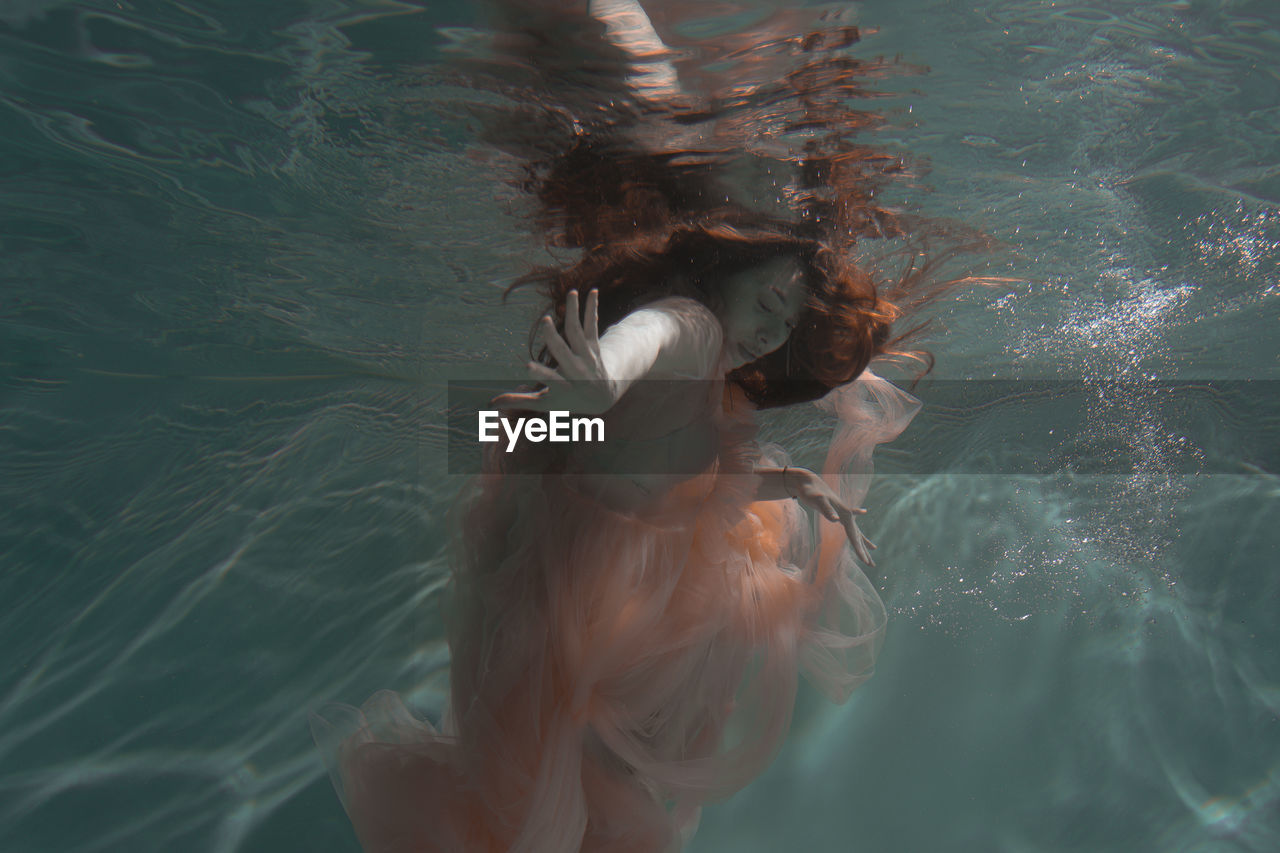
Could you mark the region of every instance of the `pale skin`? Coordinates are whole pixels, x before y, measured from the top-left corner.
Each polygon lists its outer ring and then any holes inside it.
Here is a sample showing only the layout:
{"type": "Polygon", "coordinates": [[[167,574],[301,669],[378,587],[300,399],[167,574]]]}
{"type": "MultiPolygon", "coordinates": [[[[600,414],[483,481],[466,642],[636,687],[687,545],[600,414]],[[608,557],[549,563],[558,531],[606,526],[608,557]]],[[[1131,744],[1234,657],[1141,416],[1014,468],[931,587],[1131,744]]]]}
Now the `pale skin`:
{"type": "MultiPolygon", "coordinates": [[[[591,290],[582,306],[575,290],[566,299],[565,335],[559,335],[550,316],[542,318],[540,332],[558,365],[556,369],[531,361],[527,366],[530,378],[546,386],[534,392],[501,394],[493,399],[493,405],[542,412],[561,410],[582,414],[602,414],[616,404],[637,380],[670,376],[683,370],[693,370],[706,355],[707,340],[696,338],[660,301],[638,309],[610,327],[602,337],[598,331],[598,290],[591,290]]],[[[781,258],[731,278],[721,290],[721,305],[715,313],[721,329],[720,368],[725,373],[784,345],[804,305],[804,291],[795,262],[781,258]]],[[[800,466],[755,469],[762,480],[756,496],[760,501],[793,498],[843,527],[856,554],[865,564],[874,567],[870,552],[877,547],[860,532],[855,517],[866,513],[865,508],[848,506],[818,474],[800,466]]]]}

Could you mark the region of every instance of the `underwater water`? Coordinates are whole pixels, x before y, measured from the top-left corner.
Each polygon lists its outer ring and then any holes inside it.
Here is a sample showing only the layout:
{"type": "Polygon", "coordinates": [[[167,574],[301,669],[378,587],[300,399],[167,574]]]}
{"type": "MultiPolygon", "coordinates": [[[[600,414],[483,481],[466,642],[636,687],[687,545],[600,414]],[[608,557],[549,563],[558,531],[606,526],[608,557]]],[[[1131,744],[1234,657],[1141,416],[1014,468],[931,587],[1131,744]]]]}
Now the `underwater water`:
{"type": "MultiPolygon", "coordinates": [[[[332,0],[200,3],[11,1],[0,4],[0,849],[7,852],[359,850],[312,742],[306,712],[391,686],[431,716],[443,706],[448,660],[441,619],[446,511],[461,481],[446,470],[446,381],[518,370],[534,301],[498,297],[543,252],[521,215],[526,202],[473,149],[435,68],[479,23],[468,3],[332,0]]],[[[803,689],[791,737],[769,771],[733,800],[707,808],[690,851],[1160,851],[1223,853],[1280,850],[1280,534],[1276,451],[1280,406],[1280,7],[1271,0],[975,3],[873,0],[852,7],[867,32],[858,54],[899,56],[917,72],[886,79],[875,146],[909,155],[922,168],[901,204],[984,231],[999,243],[984,271],[1011,281],[963,291],[935,311],[935,372],[915,389],[926,410],[880,462],[864,527],[873,540],[891,625],[875,677],[838,708],[803,689]]],[[[781,440],[808,427],[794,411],[769,424],[781,440]]],[[[731,7],[745,24],[771,7],[761,0],[731,7]]]]}

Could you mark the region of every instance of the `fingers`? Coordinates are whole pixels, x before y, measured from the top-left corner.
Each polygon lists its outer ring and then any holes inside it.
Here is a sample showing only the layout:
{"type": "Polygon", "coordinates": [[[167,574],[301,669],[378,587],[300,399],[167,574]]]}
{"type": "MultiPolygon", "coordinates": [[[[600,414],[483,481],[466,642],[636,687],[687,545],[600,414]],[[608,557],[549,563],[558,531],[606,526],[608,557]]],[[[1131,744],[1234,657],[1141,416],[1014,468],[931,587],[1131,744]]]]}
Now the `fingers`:
{"type": "Polygon", "coordinates": [[[861,561],[868,566],[873,568],[875,567],[875,563],[865,545],[859,540],[858,547],[855,548],[855,552],[861,561]]]}
{"type": "Polygon", "coordinates": [[[583,376],[598,357],[598,290],[589,291],[585,308],[586,319],[584,324],[577,289],[569,291],[566,297],[564,328],[564,337],[559,334],[550,315],[543,318],[543,331],[546,345],[568,378],[577,378],[583,376]]]}
{"type": "MultiPolygon", "coordinates": [[[[825,502],[836,510],[842,518],[846,514],[851,515],[863,515],[867,513],[867,509],[860,507],[849,507],[838,500],[833,498],[824,498],[825,502]]],[[[834,518],[831,520],[838,520],[834,518]]]]}
{"type": "Polygon", "coordinates": [[[858,529],[858,536],[861,544],[865,562],[873,569],[876,565],[870,554],[870,549],[875,549],[876,546],[858,529]]]}
{"type": "Polygon", "coordinates": [[[851,519],[845,526],[845,529],[855,553],[859,559],[866,564],[871,565],[871,559],[868,551],[863,544],[861,533],[851,519]]]}
{"type": "Polygon", "coordinates": [[[542,323],[545,343],[561,369],[568,368],[572,373],[577,360],[576,357],[556,330],[554,322],[550,316],[544,316],[542,323]]]}
{"type": "MultiPolygon", "coordinates": [[[[551,315],[542,316],[540,328],[547,350],[555,360],[557,367],[553,368],[534,362],[527,364],[529,377],[550,387],[534,394],[508,394],[493,398],[490,403],[522,407],[542,411],[549,411],[549,402],[543,398],[550,388],[566,389],[575,381],[594,378],[599,372],[600,360],[598,338],[598,290],[590,291],[586,299],[584,323],[577,289],[566,294],[564,336],[560,334],[551,315]]],[[[558,401],[564,396],[564,390],[557,390],[555,395],[558,401]]]]}
{"type": "Polygon", "coordinates": [[[832,501],[826,498],[822,498],[819,504],[819,510],[825,517],[834,522],[841,522],[841,515],[832,501]]]}
{"type": "Polygon", "coordinates": [[[875,567],[868,546],[875,548],[862,534],[855,521],[855,515],[866,514],[866,508],[849,508],[832,498],[822,496],[812,505],[826,518],[841,525],[858,559],[868,566],[875,567]]]}
{"type": "Polygon", "coordinates": [[[530,377],[549,386],[556,385],[563,386],[567,384],[566,379],[556,370],[536,362],[529,362],[527,365],[527,370],[530,377]]]}
{"type": "Polygon", "coordinates": [[[566,313],[564,325],[565,335],[573,352],[578,353],[584,353],[588,351],[588,346],[584,336],[584,332],[580,318],[579,298],[577,290],[572,290],[567,294],[566,305],[566,313]]]}
{"type": "Polygon", "coordinates": [[[585,335],[588,343],[594,347],[598,348],[599,335],[598,330],[598,313],[599,293],[598,289],[592,289],[588,295],[586,305],[586,322],[585,335]]]}
{"type": "Polygon", "coordinates": [[[550,411],[552,403],[547,397],[553,387],[563,387],[568,383],[556,370],[536,362],[528,362],[526,366],[529,377],[548,386],[533,392],[511,392],[492,397],[490,404],[499,408],[509,408],[526,409],[534,411],[550,411]]]}
{"type": "Polygon", "coordinates": [[[860,507],[840,514],[840,520],[852,547],[858,559],[868,566],[875,568],[875,563],[870,554],[870,549],[877,547],[862,534],[855,521],[854,514],[863,514],[867,511],[860,507]]]}
{"type": "Polygon", "coordinates": [[[549,405],[544,399],[549,389],[542,389],[536,392],[522,393],[515,392],[502,394],[494,397],[490,402],[495,407],[505,409],[521,409],[535,411],[549,411],[549,405]]]}

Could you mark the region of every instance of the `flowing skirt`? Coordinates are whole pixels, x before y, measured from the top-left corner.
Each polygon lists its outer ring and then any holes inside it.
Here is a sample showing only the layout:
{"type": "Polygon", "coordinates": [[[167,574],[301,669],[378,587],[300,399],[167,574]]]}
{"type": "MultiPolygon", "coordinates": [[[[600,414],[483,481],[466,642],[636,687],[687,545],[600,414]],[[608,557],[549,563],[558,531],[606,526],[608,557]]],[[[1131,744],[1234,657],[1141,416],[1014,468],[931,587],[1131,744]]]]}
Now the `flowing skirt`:
{"type": "MultiPolygon", "coordinates": [[[[333,705],[313,717],[313,729],[362,844],[368,853],[573,853],[656,853],[679,850],[696,829],[702,803],[738,791],[769,763],[787,732],[800,673],[838,702],[871,674],[885,625],[884,605],[853,559],[840,526],[812,518],[794,501],[755,501],[758,453],[748,415],[726,416],[717,461],[710,469],[679,484],[643,511],[616,511],[557,475],[481,475],[471,483],[459,510],[449,631],[452,658],[450,707],[438,728],[413,716],[394,692],[380,691],[359,710],[333,705]]],[[[914,408],[886,428],[883,413],[861,423],[856,441],[832,442],[831,471],[903,428],[914,408]]],[[[847,439],[858,420],[838,411],[847,439]]],[[[865,481],[835,479],[865,491],[865,481]]],[[[764,464],[786,464],[776,452],[764,464]]]]}

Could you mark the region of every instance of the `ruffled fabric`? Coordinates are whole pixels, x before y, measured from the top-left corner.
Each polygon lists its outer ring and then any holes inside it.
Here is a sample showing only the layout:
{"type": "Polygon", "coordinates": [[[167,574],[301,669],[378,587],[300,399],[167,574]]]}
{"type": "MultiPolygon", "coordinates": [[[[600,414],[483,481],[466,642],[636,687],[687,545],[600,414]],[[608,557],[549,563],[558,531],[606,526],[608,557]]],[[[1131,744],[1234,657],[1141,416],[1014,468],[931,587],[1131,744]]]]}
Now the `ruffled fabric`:
{"type": "MultiPolygon", "coordinates": [[[[449,631],[452,659],[450,708],[438,728],[415,717],[394,692],[380,691],[360,709],[331,704],[312,718],[313,730],[361,843],[369,853],[566,853],[649,853],[680,850],[696,828],[702,803],[736,792],[769,764],[788,728],[800,673],[838,702],[871,674],[885,626],[884,605],[857,565],[839,524],[812,518],[794,501],[755,501],[757,465],[786,464],[785,454],[756,446],[750,405],[733,394],[718,416],[719,456],[708,470],[684,480],[642,511],[615,509],[575,488],[570,477],[481,475],[471,483],[460,508],[449,631]]],[[[872,449],[899,434],[919,408],[919,402],[868,371],[821,402],[839,419],[823,473],[848,501],[860,504],[870,478],[872,449]]]]}

